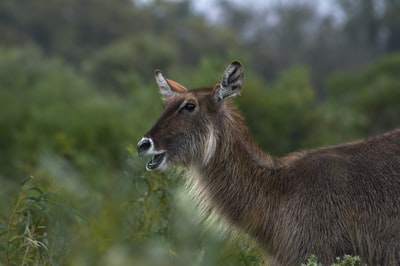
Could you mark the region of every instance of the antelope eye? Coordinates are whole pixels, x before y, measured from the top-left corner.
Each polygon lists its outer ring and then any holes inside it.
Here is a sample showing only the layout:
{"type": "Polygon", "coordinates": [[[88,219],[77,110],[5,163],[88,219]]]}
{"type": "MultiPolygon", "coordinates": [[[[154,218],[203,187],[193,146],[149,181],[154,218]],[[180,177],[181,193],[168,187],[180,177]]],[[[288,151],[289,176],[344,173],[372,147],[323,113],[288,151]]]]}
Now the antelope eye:
{"type": "Polygon", "coordinates": [[[194,111],[194,110],[196,106],[194,103],[186,103],[183,107],[184,109],[190,112],[194,111]]]}

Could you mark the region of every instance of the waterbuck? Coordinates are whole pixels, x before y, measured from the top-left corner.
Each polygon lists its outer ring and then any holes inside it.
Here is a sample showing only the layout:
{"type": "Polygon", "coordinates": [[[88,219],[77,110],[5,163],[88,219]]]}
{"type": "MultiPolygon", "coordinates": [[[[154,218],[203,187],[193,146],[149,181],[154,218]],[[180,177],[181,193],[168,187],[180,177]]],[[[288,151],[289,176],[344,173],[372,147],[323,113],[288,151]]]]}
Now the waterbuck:
{"type": "Polygon", "coordinates": [[[275,158],[264,152],[253,142],[241,116],[229,98],[239,94],[243,86],[244,72],[240,62],[231,62],[214,88],[188,90],[179,83],[165,78],[160,71],[155,70],[155,78],[165,103],[164,111],[158,120],[137,145],[139,156],[153,156],[146,166],[147,170],[163,170],[172,165],[178,165],[185,169],[185,173],[197,196],[207,208],[217,213],[232,224],[255,238],[264,248],[272,265],[297,266],[306,261],[311,254],[315,254],[324,265],[333,263],[336,257],[347,255],[360,255],[363,264],[374,265],[400,265],[400,129],[363,140],[330,147],[318,148],[292,153],[282,158],[275,158]]]}

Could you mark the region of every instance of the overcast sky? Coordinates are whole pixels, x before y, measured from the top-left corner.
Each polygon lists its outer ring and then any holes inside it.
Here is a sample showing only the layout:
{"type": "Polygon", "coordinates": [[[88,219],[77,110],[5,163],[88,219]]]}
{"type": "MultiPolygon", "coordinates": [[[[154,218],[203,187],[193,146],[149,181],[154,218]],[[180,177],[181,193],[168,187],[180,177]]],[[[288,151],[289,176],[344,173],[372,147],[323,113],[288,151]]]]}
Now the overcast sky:
{"type": "MultiPolygon", "coordinates": [[[[240,0],[227,0],[231,2],[236,5],[243,6],[243,7],[257,10],[261,10],[269,7],[275,5],[285,5],[289,3],[300,3],[311,4],[316,6],[320,13],[325,14],[329,13],[338,12],[338,10],[333,7],[332,0],[318,0],[320,1],[312,0],[246,0],[248,1],[240,0]]],[[[199,11],[207,15],[211,19],[218,22],[218,12],[215,8],[219,0],[199,0],[197,1],[193,1],[194,8],[199,11]]],[[[340,17],[340,14],[335,14],[336,19],[340,17]]]]}
{"type": "MultiPolygon", "coordinates": [[[[262,10],[266,9],[271,6],[282,5],[286,5],[292,3],[302,4],[301,3],[314,5],[321,14],[331,14],[335,18],[337,22],[341,21],[343,16],[339,10],[335,8],[333,2],[336,0],[227,0],[227,1],[239,6],[246,8],[257,10],[262,10]]],[[[219,6],[216,4],[222,0],[198,0],[196,1],[192,1],[195,10],[202,13],[206,15],[206,17],[215,22],[218,22],[218,17],[222,12],[215,7],[219,6]]],[[[152,2],[155,0],[136,0],[135,3],[147,3],[152,2]]],[[[168,0],[174,2],[181,2],[187,0],[168,0]]]]}

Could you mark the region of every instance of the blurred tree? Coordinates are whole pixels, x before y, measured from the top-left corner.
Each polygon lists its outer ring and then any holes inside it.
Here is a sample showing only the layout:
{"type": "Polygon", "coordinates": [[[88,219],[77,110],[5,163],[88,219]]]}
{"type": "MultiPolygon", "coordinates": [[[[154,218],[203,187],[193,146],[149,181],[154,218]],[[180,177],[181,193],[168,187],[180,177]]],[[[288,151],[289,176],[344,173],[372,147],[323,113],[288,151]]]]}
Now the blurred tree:
{"type": "Polygon", "coordinates": [[[344,1],[336,1],[335,3],[344,14],[343,31],[344,35],[354,44],[358,47],[364,47],[366,53],[368,51],[373,54],[380,54],[383,52],[392,52],[400,49],[400,21],[398,15],[400,11],[400,5],[399,1],[393,0],[373,1],[375,0],[359,0],[353,1],[348,0],[344,1]]]}
{"type": "Polygon", "coordinates": [[[253,76],[247,77],[243,95],[237,99],[240,109],[244,114],[251,133],[259,144],[267,151],[276,156],[280,156],[304,146],[303,140],[306,139],[313,126],[314,119],[313,112],[316,98],[314,90],[310,83],[309,73],[307,69],[300,66],[296,66],[291,68],[284,72],[274,84],[265,84],[260,80],[253,76]]]}
{"type": "Polygon", "coordinates": [[[98,51],[93,57],[88,59],[84,68],[94,82],[98,84],[100,88],[115,92],[122,96],[126,96],[129,90],[136,89],[131,87],[130,79],[135,79],[154,82],[153,73],[154,69],[168,69],[179,62],[180,56],[175,42],[170,42],[168,38],[162,38],[148,34],[143,34],[115,42],[98,51]]]}
{"type": "Polygon", "coordinates": [[[385,8],[384,13],[382,16],[382,22],[384,29],[384,34],[386,31],[387,37],[385,46],[386,52],[400,51],[400,21],[399,17],[400,11],[400,2],[396,0],[385,0],[385,8]]]}
{"type": "Polygon", "coordinates": [[[329,102],[346,108],[350,108],[364,117],[364,126],[362,129],[363,135],[369,135],[374,134],[400,126],[400,91],[398,87],[400,83],[400,54],[391,54],[380,59],[369,65],[358,73],[354,74],[350,74],[342,73],[335,76],[328,82],[329,102]]]}
{"type": "Polygon", "coordinates": [[[48,54],[57,54],[61,55],[68,60],[74,62],[78,62],[83,58],[93,53],[96,49],[124,36],[133,34],[136,32],[150,27],[151,20],[136,7],[133,1],[127,0],[119,0],[111,2],[104,0],[79,0],[65,1],[67,0],[49,2],[44,0],[32,1],[21,1],[5,0],[0,2],[0,32],[5,32],[9,34],[4,37],[11,36],[19,36],[8,39],[2,38],[1,42],[16,44],[22,44],[28,42],[35,42],[48,54]]]}
{"type": "Polygon", "coordinates": [[[364,45],[368,47],[373,51],[378,48],[378,43],[383,40],[380,40],[381,19],[382,7],[383,9],[382,3],[372,0],[357,0],[355,1],[338,1],[337,3],[345,15],[345,21],[343,26],[343,30],[349,40],[354,43],[357,43],[357,45],[364,45]]]}
{"type": "Polygon", "coordinates": [[[341,32],[335,23],[333,15],[321,15],[311,1],[291,2],[274,2],[266,8],[261,8],[253,10],[239,5],[235,5],[227,1],[222,1],[220,9],[227,12],[221,12],[224,19],[222,21],[235,31],[239,36],[237,40],[248,53],[249,63],[252,69],[267,81],[271,81],[278,78],[280,72],[294,64],[307,64],[310,70],[311,80],[320,98],[324,97],[324,90],[323,83],[329,74],[339,68],[347,67],[353,51],[348,49],[349,44],[342,38],[341,32]]]}
{"type": "MultiPolygon", "coordinates": [[[[0,117],[0,127],[1,131],[0,146],[3,151],[0,155],[2,173],[9,177],[29,175],[38,163],[38,153],[49,151],[71,160],[78,165],[85,162],[79,160],[83,154],[95,154],[96,160],[102,160],[117,168],[122,165],[123,151],[132,136],[132,129],[125,124],[131,115],[126,109],[126,105],[122,104],[120,99],[106,95],[99,95],[88,81],[77,74],[72,68],[57,60],[46,60],[37,49],[32,48],[20,49],[4,49],[0,49],[0,102],[3,107],[0,117]]],[[[83,168],[89,166],[82,164],[83,168]]]]}
{"type": "Polygon", "coordinates": [[[149,6],[152,16],[156,22],[155,30],[161,38],[170,38],[169,42],[174,42],[179,48],[181,63],[187,65],[196,65],[203,56],[211,54],[221,56],[227,56],[227,51],[238,46],[235,42],[235,36],[230,29],[213,25],[202,16],[195,13],[192,7],[192,1],[172,1],[158,0],[149,6]]]}

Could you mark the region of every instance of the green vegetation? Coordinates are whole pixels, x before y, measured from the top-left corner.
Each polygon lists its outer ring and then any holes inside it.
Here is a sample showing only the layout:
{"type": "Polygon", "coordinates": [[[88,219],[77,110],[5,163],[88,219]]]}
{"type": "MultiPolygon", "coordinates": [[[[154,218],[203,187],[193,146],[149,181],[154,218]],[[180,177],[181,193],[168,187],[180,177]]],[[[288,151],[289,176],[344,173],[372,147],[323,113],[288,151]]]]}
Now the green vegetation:
{"type": "Polygon", "coordinates": [[[50,249],[48,242],[46,221],[49,214],[48,210],[52,200],[52,194],[43,192],[40,188],[34,187],[24,187],[27,180],[23,182],[21,189],[17,195],[12,212],[8,218],[2,221],[1,228],[1,245],[4,249],[2,252],[2,257],[6,258],[7,264],[16,264],[20,265],[33,264],[54,264],[53,260],[58,256],[51,256],[54,251],[50,249]]]}
{"type": "MultiPolygon", "coordinates": [[[[353,36],[359,41],[348,40],[349,23],[342,23],[343,28],[334,27],[309,6],[284,6],[270,8],[281,20],[277,25],[260,28],[258,12],[240,8],[223,1],[219,5],[227,11],[219,24],[213,24],[192,10],[190,1],[156,1],[145,4],[129,0],[109,1],[59,1],[49,4],[45,1],[18,2],[5,0],[0,2],[0,161],[0,265],[259,265],[263,259],[259,247],[245,235],[222,233],[220,222],[205,222],[182,184],[183,180],[176,172],[151,173],[145,172],[145,160],[136,156],[136,143],[157,118],[163,107],[153,77],[153,69],[160,68],[169,77],[191,87],[213,86],[228,61],[239,60],[245,65],[246,76],[243,94],[235,100],[245,117],[253,137],[264,149],[277,156],[298,149],[339,143],[397,127],[400,123],[400,57],[393,38],[388,38],[386,48],[378,53],[374,43],[361,42],[365,35],[353,36]],[[315,19],[314,33],[292,25],[307,25],[308,19],[315,19]],[[287,36],[304,36],[304,42],[295,42],[287,36]],[[342,41],[332,40],[331,36],[338,36],[342,41]],[[293,43],[297,44],[298,52],[294,52],[293,43]],[[321,38],[314,40],[315,33],[321,38]]],[[[391,26],[389,16],[383,27],[389,36],[395,35],[398,25],[391,26]]],[[[345,257],[337,265],[356,265],[357,259],[345,257]]],[[[360,20],[353,19],[353,28],[365,25],[360,14],[360,20]]],[[[307,265],[318,265],[316,258],[311,258],[307,265]]]]}
{"type": "MultiPolygon", "coordinates": [[[[330,266],[359,266],[361,265],[361,261],[359,257],[357,256],[352,256],[346,255],[342,258],[336,258],[336,263],[335,263],[330,266]]],[[[318,259],[315,255],[311,255],[310,257],[305,264],[300,265],[303,266],[323,266],[322,264],[318,263],[318,259]]]]}

